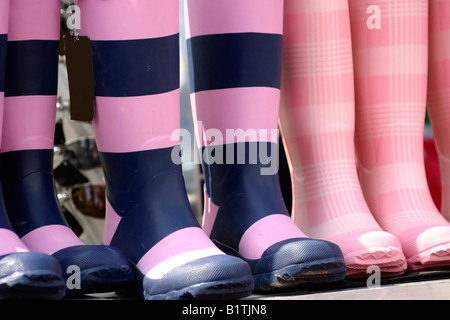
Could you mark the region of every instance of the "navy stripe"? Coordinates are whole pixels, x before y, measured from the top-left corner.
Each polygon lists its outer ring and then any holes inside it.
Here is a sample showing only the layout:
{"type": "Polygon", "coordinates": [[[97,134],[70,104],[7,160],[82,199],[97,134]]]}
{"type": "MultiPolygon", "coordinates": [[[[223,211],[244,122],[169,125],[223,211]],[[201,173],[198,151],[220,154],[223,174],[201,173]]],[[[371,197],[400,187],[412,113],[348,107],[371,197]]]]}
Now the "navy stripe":
{"type": "Polygon", "coordinates": [[[188,39],[189,64],[191,87],[191,91],[196,92],[204,90],[209,90],[242,87],[267,87],[280,88],[281,76],[282,36],[278,34],[250,33],[234,33],[232,34],[222,34],[199,36],[188,39]]]}
{"type": "MultiPolygon", "coordinates": [[[[8,217],[5,206],[4,202],[3,189],[1,181],[0,183],[0,228],[6,229],[13,230],[13,228],[8,217]]],[[[2,167],[0,163],[0,169],[2,167]]],[[[1,162],[1,156],[0,158],[0,162],[1,162]]]]}
{"type": "Polygon", "coordinates": [[[42,95],[56,95],[57,91],[58,78],[58,55],[59,41],[53,40],[27,40],[25,41],[9,41],[7,51],[5,96],[42,95]]]}
{"type": "Polygon", "coordinates": [[[0,34],[0,92],[4,92],[5,88],[5,80],[6,64],[7,44],[7,34],[0,34]]]}
{"type": "Polygon", "coordinates": [[[2,166],[8,170],[2,170],[2,181],[6,208],[10,219],[14,229],[20,237],[37,228],[47,225],[57,224],[62,225],[67,225],[59,208],[52,172],[53,150],[41,149],[43,150],[26,150],[6,152],[1,155],[2,159],[2,166]]]}
{"type": "Polygon", "coordinates": [[[111,241],[111,245],[120,248],[132,261],[136,262],[153,246],[169,234],[186,227],[200,227],[192,211],[186,193],[181,166],[173,163],[171,158],[172,148],[164,148],[145,151],[126,153],[99,153],[103,166],[108,200],[116,213],[122,217],[118,227],[111,241]]]}
{"type": "Polygon", "coordinates": [[[218,150],[212,151],[222,146],[202,147],[203,160],[206,154],[214,154],[216,163],[208,164],[203,163],[206,191],[213,203],[219,207],[215,222],[210,237],[237,250],[241,238],[245,231],[255,222],[271,214],[282,214],[289,215],[281,193],[278,174],[266,175],[261,175],[261,168],[268,168],[271,164],[264,164],[261,156],[256,157],[256,161],[252,161],[251,151],[277,161],[278,144],[267,142],[245,142],[226,145],[233,147],[232,149],[222,148],[218,157],[218,150]],[[238,164],[238,155],[242,156],[243,164],[238,164]],[[233,155],[227,157],[227,154],[233,149],[233,155]],[[238,151],[245,150],[245,157],[238,151]]]}
{"type": "Polygon", "coordinates": [[[136,96],[165,93],[179,88],[179,34],[169,36],[149,39],[110,41],[91,41],[92,52],[96,85],[96,96],[120,97],[136,96]]]}

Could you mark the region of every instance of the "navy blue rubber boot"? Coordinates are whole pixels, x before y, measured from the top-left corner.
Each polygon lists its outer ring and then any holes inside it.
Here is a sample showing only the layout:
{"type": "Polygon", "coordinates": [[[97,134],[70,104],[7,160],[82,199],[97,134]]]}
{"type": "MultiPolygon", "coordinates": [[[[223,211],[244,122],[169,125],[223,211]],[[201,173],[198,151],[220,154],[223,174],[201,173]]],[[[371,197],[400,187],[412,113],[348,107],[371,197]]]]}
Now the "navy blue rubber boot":
{"type": "Polygon", "coordinates": [[[81,285],[67,288],[67,294],[78,294],[114,291],[118,287],[130,285],[135,277],[126,256],[116,248],[99,245],[86,245],[77,238],[66,222],[59,206],[54,185],[52,164],[53,158],[53,150],[31,150],[13,151],[2,154],[2,162],[7,169],[2,172],[2,182],[4,186],[5,205],[13,228],[26,245],[33,251],[37,251],[49,254],[60,261],[63,274],[66,281],[74,277],[74,270],[80,270],[78,275],[81,285]],[[61,238],[70,238],[73,245],[67,246],[67,241],[61,238]],[[62,230],[63,234],[54,235],[54,230],[62,230]],[[29,237],[37,232],[38,236],[29,237]]]}

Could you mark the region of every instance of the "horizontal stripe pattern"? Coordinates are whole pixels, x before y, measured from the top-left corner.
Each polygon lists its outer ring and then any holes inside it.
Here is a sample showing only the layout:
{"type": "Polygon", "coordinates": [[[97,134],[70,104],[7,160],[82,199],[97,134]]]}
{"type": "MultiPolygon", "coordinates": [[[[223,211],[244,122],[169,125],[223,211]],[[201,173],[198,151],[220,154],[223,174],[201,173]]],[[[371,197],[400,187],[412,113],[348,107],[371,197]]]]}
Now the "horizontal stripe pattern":
{"type": "Polygon", "coordinates": [[[7,60],[1,62],[4,72],[4,85],[0,85],[5,90],[2,148],[3,154],[11,151],[47,149],[45,150],[53,150],[53,144],[55,125],[55,110],[58,80],[58,55],[60,32],[60,2],[53,0],[44,0],[36,2],[31,2],[27,0],[16,0],[14,1],[0,1],[9,4],[9,10],[6,14],[7,18],[2,20],[0,24],[7,27],[7,40],[3,37],[3,43],[0,55],[4,59],[3,51],[6,49],[7,60]]]}
{"type": "Polygon", "coordinates": [[[56,95],[57,91],[57,83],[58,53],[59,41],[53,40],[27,40],[25,41],[8,41],[7,48],[6,78],[5,87],[5,96],[44,95],[56,95]]]}
{"type": "Polygon", "coordinates": [[[187,43],[188,49],[191,53],[189,61],[191,90],[193,92],[218,89],[242,87],[267,87],[280,88],[281,74],[281,52],[282,36],[278,34],[253,33],[218,34],[198,36],[188,39],[187,43]]]}
{"type": "MultiPolygon", "coordinates": [[[[226,142],[208,141],[208,130],[220,131],[225,137],[226,130],[258,131],[262,129],[276,130],[279,106],[279,92],[281,80],[281,63],[283,16],[283,1],[271,0],[247,0],[243,1],[231,0],[226,2],[199,0],[186,0],[185,4],[187,25],[186,31],[191,90],[191,103],[193,108],[195,121],[200,121],[205,132],[198,131],[198,146],[217,145],[226,142]]],[[[267,139],[258,134],[246,141],[267,139]]]]}
{"type": "Polygon", "coordinates": [[[211,238],[238,250],[244,247],[243,252],[253,251],[257,256],[274,241],[289,235],[289,231],[280,236],[277,229],[268,235],[271,240],[254,243],[251,229],[243,247],[239,247],[242,236],[258,221],[274,214],[280,215],[291,221],[281,195],[276,164],[263,164],[263,156],[277,161],[278,145],[271,133],[276,132],[279,107],[281,76],[283,1],[265,0],[226,1],[186,0],[189,24],[187,31],[188,43],[191,98],[195,119],[202,127],[197,129],[198,143],[201,149],[205,178],[206,200],[204,226],[211,238]],[[266,175],[263,169],[269,169],[270,173],[266,175]],[[240,135],[233,137],[233,132],[240,135]]]}
{"type": "Polygon", "coordinates": [[[99,150],[106,153],[127,153],[173,147],[178,142],[172,140],[172,133],[179,129],[180,124],[179,29],[179,0],[135,0],[131,1],[113,0],[108,1],[96,0],[80,0],[78,3],[83,13],[81,21],[81,35],[90,36],[96,89],[96,108],[93,123],[99,150]]]}
{"type": "Polygon", "coordinates": [[[95,72],[96,92],[96,96],[121,97],[138,96],[162,93],[172,91],[179,88],[179,35],[176,34],[168,36],[148,39],[105,41],[91,41],[91,45],[95,72]]]}

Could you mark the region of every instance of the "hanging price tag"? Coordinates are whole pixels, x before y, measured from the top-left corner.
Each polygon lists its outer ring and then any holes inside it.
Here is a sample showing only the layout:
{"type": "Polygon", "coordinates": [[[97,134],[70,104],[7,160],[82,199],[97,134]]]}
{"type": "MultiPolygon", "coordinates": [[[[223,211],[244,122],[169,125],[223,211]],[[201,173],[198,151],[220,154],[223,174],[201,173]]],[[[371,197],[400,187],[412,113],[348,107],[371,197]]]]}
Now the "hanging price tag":
{"type": "Polygon", "coordinates": [[[85,36],[73,35],[68,32],[63,32],[61,37],[62,43],[62,49],[66,57],[66,63],[68,76],[70,99],[70,115],[72,120],[85,121],[89,122],[93,120],[95,104],[95,83],[89,36],[85,36]]]}

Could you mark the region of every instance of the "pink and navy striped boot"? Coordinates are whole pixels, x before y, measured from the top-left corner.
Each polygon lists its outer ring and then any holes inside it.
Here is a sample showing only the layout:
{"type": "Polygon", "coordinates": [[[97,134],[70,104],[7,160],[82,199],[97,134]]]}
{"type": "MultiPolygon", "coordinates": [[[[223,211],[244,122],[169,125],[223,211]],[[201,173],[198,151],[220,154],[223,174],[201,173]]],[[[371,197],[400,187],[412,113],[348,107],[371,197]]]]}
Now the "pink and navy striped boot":
{"type": "Polygon", "coordinates": [[[341,250],[333,243],[309,238],[297,227],[290,217],[282,197],[278,175],[278,140],[277,123],[279,110],[283,13],[283,1],[273,0],[250,1],[236,0],[224,1],[186,0],[186,13],[191,82],[191,96],[194,118],[197,122],[197,135],[205,179],[205,201],[203,229],[221,249],[248,262],[252,270],[256,290],[267,291],[292,288],[303,284],[322,283],[343,280],[346,270],[341,250]]]}
{"type": "Polygon", "coordinates": [[[249,266],[242,260],[225,254],[215,246],[200,227],[193,213],[187,197],[181,166],[172,156],[179,147],[179,139],[172,139],[172,135],[180,126],[179,53],[179,0],[150,0],[122,1],[80,0],[79,4],[83,13],[81,33],[90,36],[96,84],[96,108],[94,120],[94,128],[107,188],[107,204],[104,243],[120,249],[127,255],[135,271],[137,293],[144,299],[232,299],[249,295],[254,288],[249,266]]]}
{"type": "Polygon", "coordinates": [[[49,254],[60,261],[64,277],[70,277],[75,269],[80,271],[76,276],[78,285],[68,288],[68,292],[77,293],[106,292],[130,283],[133,278],[133,273],[124,254],[114,248],[103,246],[89,246],[84,244],[68,226],[60,210],[54,186],[53,173],[53,143],[55,126],[60,16],[60,2],[55,0],[32,2],[24,0],[15,0],[10,2],[10,12],[6,70],[3,135],[2,136],[2,182],[6,208],[13,227],[29,250],[49,254]]]}
{"type": "Polygon", "coordinates": [[[399,240],[393,235],[384,231],[374,218],[365,200],[358,178],[354,145],[355,129],[355,107],[352,50],[352,44],[348,0],[330,0],[326,1],[304,0],[285,0],[285,22],[281,112],[280,117],[281,128],[289,162],[293,191],[293,218],[297,225],[309,236],[327,240],[337,244],[342,249],[347,267],[347,275],[352,277],[367,276],[367,268],[372,265],[378,265],[383,276],[393,276],[403,274],[407,267],[399,240]]]}
{"type": "MultiPolygon", "coordinates": [[[[3,199],[2,189],[0,183],[0,299],[28,299],[32,298],[45,299],[55,299],[62,298],[65,294],[65,283],[62,273],[60,262],[55,258],[43,253],[31,252],[14,231],[6,212],[3,199]]],[[[1,0],[0,3],[0,138],[3,119],[6,60],[8,34],[9,0],[1,0]]],[[[2,165],[2,171],[7,170],[2,165]]]]}
{"type": "MultiPolygon", "coordinates": [[[[441,28],[436,25],[441,13],[446,12],[448,5],[438,10],[434,5],[443,5],[432,1],[432,17],[429,18],[429,0],[370,1],[350,0],[350,10],[355,73],[356,113],[356,145],[361,183],[365,197],[373,214],[383,229],[399,239],[410,270],[418,270],[450,267],[450,225],[436,207],[429,192],[424,166],[423,141],[427,94],[428,66],[428,39],[439,36],[439,32],[428,34],[428,22],[430,18],[433,32],[441,28]],[[380,22],[368,29],[366,9],[369,5],[378,7],[380,22]]],[[[431,63],[433,70],[432,75],[436,75],[436,53],[433,53],[431,63]]],[[[431,90],[439,90],[434,77],[431,90]]],[[[436,39],[432,39],[432,50],[436,50],[436,39]]],[[[440,26],[446,26],[449,21],[444,19],[440,26]]]]}

